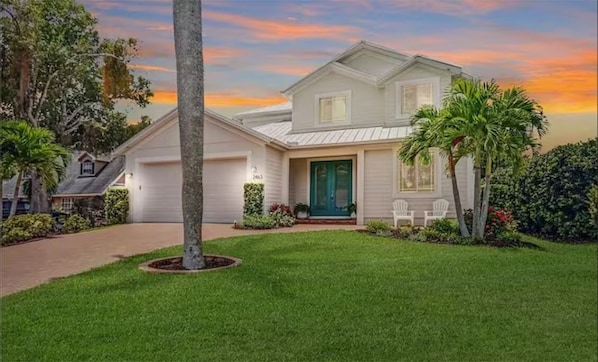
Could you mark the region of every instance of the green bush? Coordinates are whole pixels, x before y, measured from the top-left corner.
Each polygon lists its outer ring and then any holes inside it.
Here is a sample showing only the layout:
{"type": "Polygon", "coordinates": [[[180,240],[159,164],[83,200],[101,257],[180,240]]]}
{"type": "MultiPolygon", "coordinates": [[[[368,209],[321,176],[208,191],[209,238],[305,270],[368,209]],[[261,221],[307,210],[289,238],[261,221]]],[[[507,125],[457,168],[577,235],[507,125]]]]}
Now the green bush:
{"type": "Polygon", "coordinates": [[[499,233],[496,238],[496,240],[502,243],[507,244],[517,244],[521,242],[522,242],[522,235],[519,233],[515,231],[504,231],[506,232],[499,233]]]}
{"type": "Polygon", "coordinates": [[[107,221],[104,217],[104,201],[102,197],[98,196],[91,198],[79,198],[74,200],[73,205],[73,213],[80,215],[90,221],[92,227],[103,226],[107,225],[107,221]]]}
{"type": "Polygon", "coordinates": [[[241,227],[247,229],[271,229],[275,227],[275,222],[273,218],[269,215],[246,215],[241,223],[241,227]]]}
{"type": "Polygon", "coordinates": [[[452,232],[440,231],[430,228],[426,228],[419,232],[419,240],[424,240],[428,242],[439,243],[454,243],[459,237],[458,233],[452,232]]]}
{"type": "Polygon", "coordinates": [[[583,142],[559,146],[544,154],[533,158],[525,173],[518,179],[517,188],[513,187],[507,197],[511,199],[513,205],[512,210],[520,231],[553,240],[575,242],[598,240],[598,226],[591,222],[591,214],[588,202],[588,195],[592,186],[598,184],[598,139],[583,142]]]}
{"type": "Polygon", "coordinates": [[[18,215],[11,217],[4,222],[2,226],[2,244],[6,245],[27,240],[33,238],[46,237],[54,228],[54,221],[49,214],[43,214],[28,214],[18,215]]]}
{"type": "Polygon", "coordinates": [[[67,219],[62,230],[66,233],[76,233],[89,228],[90,226],[90,221],[77,214],[74,214],[67,219]]]}
{"type": "Polygon", "coordinates": [[[244,215],[251,216],[258,216],[263,214],[264,196],[264,184],[260,183],[244,183],[244,215]]]}
{"type": "Polygon", "coordinates": [[[588,210],[590,214],[591,219],[594,224],[594,225],[598,226],[598,183],[597,185],[593,185],[588,193],[588,210]]]}
{"type": "Polygon", "coordinates": [[[366,230],[370,233],[378,235],[390,235],[392,230],[392,228],[390,224],[381,220],[370,220],[372,221],[368,221],[366,226],[366,230]]]}
{"type": "Polygon", "coordinates": [[[460,234],[458,223],[456,221],[444,218],[445,219],[439,219],[432,222],[428,228],[429,230],[433,230],[441,233],[450,234],[460,234]]]}
{"type": "Polygon", "coordinates": [[[104,197],[104,217],[109,225],[126,223],[129,209],[129,194],[127,189],[121,188],[114,188],[107,191],[104,197]]]}
{"type": "Polygon", "coordinates": [[[8,245],[29,240],[33,238],[32,234],[20,228],[5,229],[4,225],[2,234],[1,245],[8,245]]]}

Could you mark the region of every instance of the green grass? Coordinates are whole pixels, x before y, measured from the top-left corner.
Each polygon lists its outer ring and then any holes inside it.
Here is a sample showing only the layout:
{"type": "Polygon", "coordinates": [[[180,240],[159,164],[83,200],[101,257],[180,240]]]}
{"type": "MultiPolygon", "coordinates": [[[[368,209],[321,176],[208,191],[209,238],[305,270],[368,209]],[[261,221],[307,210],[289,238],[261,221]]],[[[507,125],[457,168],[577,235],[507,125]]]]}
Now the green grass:
{"type": "Polygon", "coordinates": [[[497,360],[556,361],[586,361],[597,360],[597,245],[566,245],[536,241],[544,250],[451,246],[400,241],[345,231],[260,235],[220,240],[204,244],[208,252],[243,258],[242,266],[221,271],[188,275],[151,275],[137,270],[138,264],[149,259],[177,254],[181,248],[171,248],[131,258],[82,274],[2,298],[2,360],[118,361],[123,360],[188,361],[202,360],[217,361],[348,360],[353,361],[416,360],[483,361],[497,360]]]}

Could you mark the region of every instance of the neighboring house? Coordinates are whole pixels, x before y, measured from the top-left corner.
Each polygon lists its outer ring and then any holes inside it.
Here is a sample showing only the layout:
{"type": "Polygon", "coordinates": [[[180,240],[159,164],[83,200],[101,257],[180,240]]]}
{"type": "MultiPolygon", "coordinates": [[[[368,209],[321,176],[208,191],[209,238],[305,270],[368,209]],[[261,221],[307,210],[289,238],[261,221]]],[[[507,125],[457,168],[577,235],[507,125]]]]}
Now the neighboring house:
{"type": "MultiPolygon", "coordinates": [[[[123,155],[112,158],[95,157],[87,152],[74,152],[70,163],[66,179],[61,182],[55,194],[52,195],[52,208],[61,210],[66,212],[70,212],[73,206],[74,201],[78,199],[89,199],[103,195],[109,187],[116,186],[124,186],[124,166],[125,164],[123,155]]],[[[3,199],[8,205],[13,196],[16,179],[16,177],[3,183],[3,199]]],[[[20,199],[24,200],[27,198],[20,192],[20,199]]]]}
{"type": "MultiPolygon", "coordinates": [[[[442,197],[450,202],[449,216],[455,216],[450,180],[445,173],[446,162],[436,153],[431,164],[409,167],[398,161],[396,152],[401,140],[411,133],[409,115],[424,104],[441,105],[441,96],[454,78],[469,77],[457,66],[422,56],[410,56],[367,42],[361,41],[282,92],[292,102],[236,114],[234,121],[206,109],[204,151],[204,222],[229,222],[242,219],[243,201],[243,182],[263,182],[265,186],[265,207],[280,202],[292,205],[301,201],[310,205],[312,217],[348,217],[347,205],[357,202],[357,224],[363,224],[371,219],[391,220],[392,201],[405,198],[416,215],[416,222],[423,223],[424,210],[431,210],[433,201],[442,197]]],[[[126,156],[126,184],[131,196],[131,222],[181,222],[181,172],[178,121],[176,108],[121,146],[115,153],[126,156]]],[[[473,180],[471,160],[465,159],[458,164],[457,175],[464,207],[473,205],[473,180]]]]}

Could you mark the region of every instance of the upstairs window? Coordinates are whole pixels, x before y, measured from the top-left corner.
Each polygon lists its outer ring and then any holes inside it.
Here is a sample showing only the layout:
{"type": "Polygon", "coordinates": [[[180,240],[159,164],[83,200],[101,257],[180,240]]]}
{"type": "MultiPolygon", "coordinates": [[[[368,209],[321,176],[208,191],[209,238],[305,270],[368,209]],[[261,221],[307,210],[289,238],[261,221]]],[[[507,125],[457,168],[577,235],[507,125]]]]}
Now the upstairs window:
{"type": "Polygon", "coordinates": [[[81,172],[80,172],[82,176],[93,176],[95,173],[95,166],[93,161],[87,160],[83,162],[82,161],[81,168],[81,172]]]}
{"type": "Polygon", "coordinates": [[[344,92],[332,93],[317,95],[315,105],[316,110],[315,114],[316,120],[316,125],[333,125],[350,124],[351,91],[346,91],[344,92]]]}
{"type": "Polygon", "coordinates": [[[397,82],[397,117],[400,118],[408,117],[414,113],[421,107],[426,105],[439,106],[438,102],[440,97],[438,92],[439,90],[439,78],[433,78],[431,79],[424,79],[413,81],[397,82]]]}

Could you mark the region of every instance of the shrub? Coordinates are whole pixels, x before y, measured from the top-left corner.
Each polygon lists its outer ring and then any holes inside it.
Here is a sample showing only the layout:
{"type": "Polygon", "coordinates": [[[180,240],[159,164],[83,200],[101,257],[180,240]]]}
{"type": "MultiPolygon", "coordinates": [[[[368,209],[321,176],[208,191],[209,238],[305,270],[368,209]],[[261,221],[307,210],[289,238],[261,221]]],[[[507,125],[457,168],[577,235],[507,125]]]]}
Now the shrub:
{"type": "Polygon", "coordinates": [[[20,228],[16,228],[8,229],[3,225],[3,229],[1,241],[1,245],[8,245],[29,240],[33,238],[32,234],[20,228]]]}
{"type": "Polygon", "coordinates": [[[390,235],[392,230],[392,228],[390,224],[381,220],[370,220],[372,221],[368,221],[366,226],[366,230],[370,233],[378,235],[390,235]]]}
{"type": "Polygon", "coordinates": [[[46,237],[54,228],[54,221],[49,214],[43,214],[24,214],[11,217],[4,222],[2,226],[2,245],[6,245],[28,240],[33,238],[46,237]]]}
{"type": "Polygon", "coordinates": [[[275,227],[292,227],[295,223],[295,218],[291,209],[290,206],[283,204],[272,204],[269,209],[269,215],[272,219],[275,227]]]}
{"type": "Polygon", "coordinates": [[[598,183],[597,185],[593,185],[588,193],[588,210],[590,214],[591,218],[591,221],[595,224],[593,225],[598,226],[598,183]]]}
{"type": "Polygon", "coordinates": [[[73,203],[73,213],[80,215],[85,218],[89,220],[92,227],[107,225],[107,221],[104,217],[104,201],[102,197],[94,197],[92,198],[83,198],[75,199],[73,203]]]}
{"type": "Polygon", "coordinates": [[[263,214],[264,192],[264,184],[260,183],[244,183],[244,215],[253,216],[258,216],[263,214]]]}
{"type": "Polygon", "coordinates": [[[559,146],[542,155],[533,158],[526,170],[516,181],[516,187],[511,188],[503,197],[508,198],[513,205],[511,209],[518,224],[518,229],[523,232],[554,240],[575,242],[598,240],[598,226],[592,223],[590,209],[587,201],[589,192],[593,185],[598,184],[598,138],[589,141],[559,146]]]}
{"type": "Polygon", "coordinates": [[[457,233],[440,231],[430,228],[426,228],[419,232],[419,240],[424,240],[428,242],[441,243],[452,243],[459,237],[457,233]]]}
{"type": "Polygon", "coordinates": [[[241,228],[252,229],[270,229],[276,226],[273,218],[269,215],[246,215],[241,223],[241,228]]]}
{"type": "Polygon", "coordinates": [[[496,236],[496,240],[504,244],[511,244],[513,245],[518,244],[522,242],[522,235],[516,231],[506,231],[501,233],[500,233],[496,236]]]}
{"type": "Polygon", "coordinates": [[[123,188],[114,188],[107,191],[104,197],[104,216],[109,225],[126,223],[129,209],[129,197],[128,190],[123,188]]]}
{"type": "MultiPolygon", "coordinates": [[[[484,234],[485,238],[492,240],[496,238],[497,235],[503,232],[511,230],[514,228],[514,221],[511,212],[503,210],[496,210],[491,205],[488,209],[488,216],[485,227],[484,234]]],[[[465,222],[470,232],[472,231],[473,211],[472,209],[466,209],[464,213],[465,222]]]]}
{"type": "Polygon", "coordinates": [[[443,219],[434,220],[428,228],[429,230],[433,230],[441,233],[452,234],[459,234],[460,232],[458,224],[455,220],[443,219]]]}
{"type": "Polygon", "coordinates": [[[66,233],[76,233],[89,228],[91,223],[86,219],[79,215],[75,214],[68,217],[64,225],[63,230],[66,233]]]}
{"type": "Polygon", "coordinates": [[[406,239],[417,233],[417,229],[411,226],[399,226],[398,228],[393,231],[394,236],[400,239],[406,239]]]}

